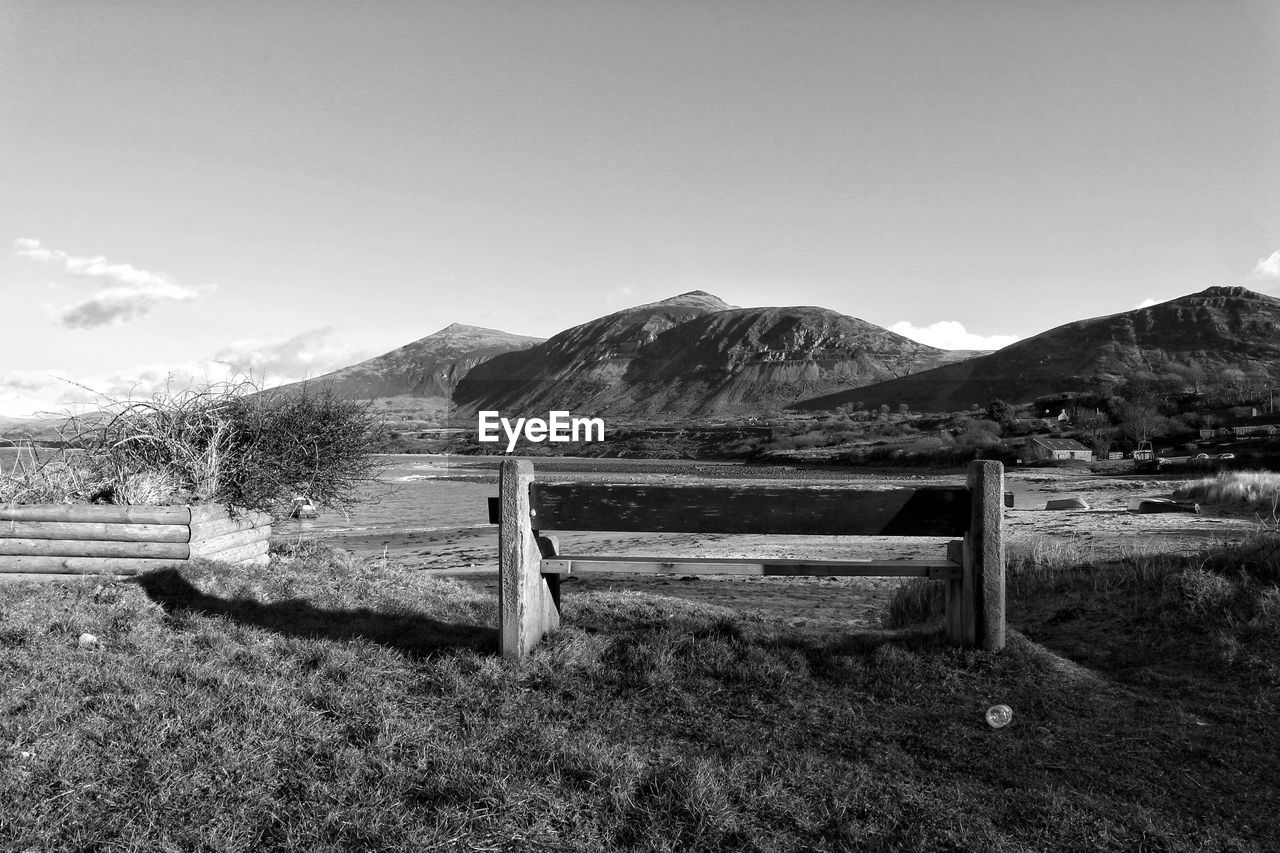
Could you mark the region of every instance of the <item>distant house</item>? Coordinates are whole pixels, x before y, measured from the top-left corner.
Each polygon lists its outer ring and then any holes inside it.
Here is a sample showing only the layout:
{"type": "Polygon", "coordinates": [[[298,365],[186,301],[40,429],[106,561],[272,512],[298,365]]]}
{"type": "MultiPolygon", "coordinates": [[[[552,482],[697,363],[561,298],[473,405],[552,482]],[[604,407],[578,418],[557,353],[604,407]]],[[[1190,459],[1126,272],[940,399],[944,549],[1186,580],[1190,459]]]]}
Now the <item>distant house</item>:
{"type": "Polygon", "coordinates": [[[1030,430],[1039,429],[1052,429],[1058,422],[1052,418],[1010,418],[1006,423],[1010,428],[1030,430]]]}
{"type": "Polygon", "coordinates": [[[1275,437],[1280,431],[1280,416],[1268,415],[1241,419],[1229,422],[1226,426],[1235,437],[1242,437],[1254,435],[1275,437]]]}
{"type": "Polygon", "coordinates": [[[1028,444],[1028,453],[1033,459],[1046,460],[1070,460],[1093,461],[1093,451],[1074,439],[1068,439],[1033,437],[1028,444]]]}

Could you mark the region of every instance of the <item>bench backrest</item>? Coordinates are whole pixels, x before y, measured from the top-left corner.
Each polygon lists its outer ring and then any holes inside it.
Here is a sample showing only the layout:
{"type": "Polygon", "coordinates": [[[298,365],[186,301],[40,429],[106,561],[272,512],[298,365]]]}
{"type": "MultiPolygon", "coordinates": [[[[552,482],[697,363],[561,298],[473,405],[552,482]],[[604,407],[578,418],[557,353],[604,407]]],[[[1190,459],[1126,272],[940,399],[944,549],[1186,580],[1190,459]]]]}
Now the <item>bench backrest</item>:
{"type": "MultiPolygon", "coordinates": [[[[972,504],[970,490],[964,486],[873,490],[852,488],[788,486],[645,486],[586,483],[556,484],[532,482],[529,487],[530,525],[536,530],[802,535],[958,536],[970,529],[972,504]]],[[[501,523],[500,502],[490,499],[490,522],[501,523]]]]}

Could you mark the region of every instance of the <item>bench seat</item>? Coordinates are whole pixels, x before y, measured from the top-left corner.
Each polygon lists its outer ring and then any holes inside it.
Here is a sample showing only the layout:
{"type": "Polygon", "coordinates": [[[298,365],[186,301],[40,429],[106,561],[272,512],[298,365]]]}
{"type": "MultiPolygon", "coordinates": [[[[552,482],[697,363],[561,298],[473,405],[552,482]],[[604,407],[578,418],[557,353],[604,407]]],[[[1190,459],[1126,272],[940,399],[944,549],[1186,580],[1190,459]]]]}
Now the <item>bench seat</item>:
{"type": "Polygon", "coordinates": [[[628,573],[662,575],[717,575],[797,577],[893,577],[953,580],[961,578],[962,564],[948,560],[823,560],[724,558],[685,558],[630,556],[592,556],[558,555],[540,560],[540,571],[544,574],[575,575],[609,573],[628,573]]]}

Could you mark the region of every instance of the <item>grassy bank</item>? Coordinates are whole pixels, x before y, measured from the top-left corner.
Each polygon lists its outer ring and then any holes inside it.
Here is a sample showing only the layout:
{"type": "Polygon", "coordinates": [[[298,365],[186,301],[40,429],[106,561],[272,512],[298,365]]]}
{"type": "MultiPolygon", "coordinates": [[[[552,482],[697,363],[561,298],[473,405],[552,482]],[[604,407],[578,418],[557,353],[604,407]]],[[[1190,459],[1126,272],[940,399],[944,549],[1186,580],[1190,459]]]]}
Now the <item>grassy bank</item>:
{"type": "Polygon", "coordinates": [[[1265,471],[1234,471],[1220,473],[1215,476],[1184,483],[1175,490],[1175,497],[1213,505],[1227,506],[1248,509],[1267,513],[1274,517],[1280,505],[1280,473],[1265,471]]]}
{"type": "Polygon", "coordinates": [[[1274,672],[1211,666],[1192,655],[1173,682],[1161,670],[1181,638],[1170,633],[1142,668],[1129,659],[1168,626],[1125,632],[1117,617],[1143,626],[1141,595],[1093,597],[1083,580],[1075,599],[1046,582],[1015,595],[1013,636],[1001,655],[945,648],[928,628],[894,636],[802,633],[718,608],[636,593],[565,594],[565,627],[521,667],[496,659],[496,602],[472,587],[317,550],[277,558],[267,572],[202,564],[129,583],[0,586],[0,835],[9,849],[358,850],[1268,850],[1280,843],[1274,799],[1280,756],[1264,745],[1277,726],[1274,672]],[[1106,621],[1089,648],[1071,652],[1071,627],[1106,621]],[[1014,707],[1013,724],[993,731],[982,714],[995,701],[1014,707]]]}

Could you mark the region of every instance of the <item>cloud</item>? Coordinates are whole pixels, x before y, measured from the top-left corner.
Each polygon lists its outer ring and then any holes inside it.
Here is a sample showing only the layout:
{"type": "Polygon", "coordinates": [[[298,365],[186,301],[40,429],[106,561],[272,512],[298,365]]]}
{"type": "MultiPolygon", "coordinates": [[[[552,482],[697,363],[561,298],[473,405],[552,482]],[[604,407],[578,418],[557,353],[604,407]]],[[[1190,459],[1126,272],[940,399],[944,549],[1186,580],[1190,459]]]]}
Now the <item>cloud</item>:
{"type": "Polygon", "coordinates": [[[1252,279],[1258,279],[1262,278],[1273,279],[1280,279],[1280,250],[1278,250],[1267,257],[1259,260],[1248,278],[1252,279]]]}
{"type": "Polygon", "coordinates": [[[983,336],[967,331],[962,324],[956,321],[939,321],[927,326],[916,326],[907,321],[900,321],[889,327],[891,331],[927,345],[946,350],[996,350],[1012,344],[1020,338],[1015,335],[999,335],[983,336]]]}
{"type": "Polygon", "coordinates": [[[1158,299],[1148,298],[1134,306],[1137,309],[1145,308],[1160,304],[1158,299]]]}
{"type": "Polygon", "coordinates": [[[183,389],[227,382],[233,379],[230,369],[212,362],[187,362],[168,365],[142,365],[115,373],[76,375],[58,367],[42,370],[17,370],[0,373],[0,414],[12,417],[29,417],[35,415],[64,415],[98,407],[112,401],[148,399],[163,391],[177,392],[183,389]]]}
{"type": "Polygon", "coordinates": [[[0,415],[11,417],[29,417],[44,414],[63,414],[69,403],[91,400],[93,395],[62,378],[66,373],[58,368],[49,369],[11,370],[0,372],[0,415]]]}
{"type": "Polygon", "coordinates": [[[274,341],[246,340],[232,343],[217,352],[213,359],[269,385],[286,383],[314,377],[363,360],[375,354],[341,340],[332,327],[323,327],[302,332],[287,339],[274,341]]]}
{"type": "Polygon", "coordinates": [[[66,415],[112,401],[145,400],[160,394],[176,394],[186,389],[237,383],[246,378],[267,387],[314,377],[374,355],[343,341],[334,329],[327,327],[305,331],[283,340],[240,341],[222,348],[212,358],[175,363],[138,365],[115,372],[95,374],[76,374],[60,368],[0,371],[0,416],[27,417],[39,414],[66,415]]]}
{"type": "Polygon", "coordinates": [[[57,268],[68,274],[97,281],[101,288],[90,298],[70,307],[55,310],[57,320],[66,327],[82,329],[122,323],[144,316],[159,303],[190,301],[212,292],[216,286],[192,287],[176,283],[164,274],[147,271],[126,263],[114,263],[102,256],[74,256],[60,250],[48,248],[39,241],[31,238],[20,238],[14,241],[14,255],[57,268]]]}

